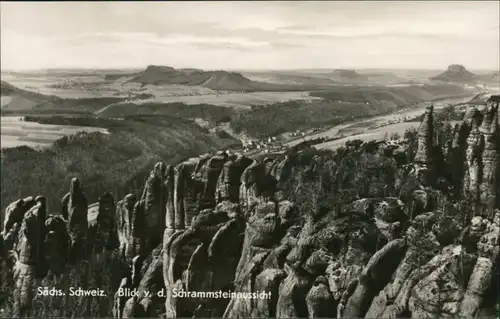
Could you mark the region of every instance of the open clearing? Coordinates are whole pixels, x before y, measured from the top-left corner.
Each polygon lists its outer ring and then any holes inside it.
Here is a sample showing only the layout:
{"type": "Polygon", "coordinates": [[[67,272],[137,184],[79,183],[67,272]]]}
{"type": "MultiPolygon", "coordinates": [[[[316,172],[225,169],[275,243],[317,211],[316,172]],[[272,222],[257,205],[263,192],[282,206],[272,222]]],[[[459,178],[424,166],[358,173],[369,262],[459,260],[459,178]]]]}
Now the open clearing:
{"type": "Polygon", "coordinates": [[[106,134],[110,133],[106,129],[100,128],[80,126],[52,125],[41,124],[34,122],[28,122],[22,121],[22,117],[13,117],[7,116],[1,118],[1,148],[9,148],[24,145],[32,147],[43,146],[48,146],[56,140],[64,136],[71,135],[84,131],[87,132],[100,132],[106,134]]]}
{"type": "MultiPolygon", "coordinates": [[[[405,123],[400,123],[389,125],[368,131],[368,132],[362,134],[354,135],[336,140],[316,145],[314,147],[318,149],[325,149],[334,150],[339,148],[345,145],[348,140],[352,140],[359,139],[364,141],[377,140],[382,140],[386,135],[389,137],[393,134],[397,133],[398,135],[403,136],[403,135],[407,129],[416,128],[420,126],[420,122],[403,122],[405,123]]],[[[459,121],[452,121],[450,125],[455,125],[459,121]]]]}
{"type": "Polygon", "coordinates": [[[119,80],[115,81],[106,81],[103,76],[96,75],[92,76],[71,77],[63,79],[59,76],[43,75],[27,77],[12,75],[2,75],[2,79],[19,88],[47,95],[53,95],[64,98],[130,97],[131,98],[139,94],[149,94],[153,97],[133,103],[167,103],[182,102],[186,104],[208,104],[231,107],[248,108],[254,105],[264,105],[295,100],[311,100],[319,98],[310,96],[308,92],[302,91],[278,92],[252,92],[218,91],[203,87],[197,86],[173,85],[142,85],[138,83],[123,83],[119,80]]]}
{"type": "Polygon", "coordinates": [[[249,108],[254,105],[264,105],[288,101],[291,100],[307,100],[319,99],[315,97],[309,96],[308,92],[258,92],[246,93],[233,92],[229,93],[218,93],[194,95],[173,95],[159,94],[150,99],[146,99],[136,102],[137,104],[154,102],[165,103],[181,102],[189,105],[192,104],[209,104],[219,106],[223,106],[241,108],[249,108]]]}
{"type": "Polygon", "coordinates": [[[434,102],[426,102],[408,109],[403,109],[389,114],[377,116],[369,119],[361,120],[356,120],[352,122],[339,125],[332,127],[326,131],[305,136],[305,137],[293,140],[287,143],[288,146],[292,146],[304,141],[319,138],[343,137],[341,139],[317,145],[316,147],[324,148],[323,145],[329,145],[325,148],[335,147],[339,142],[341,146],[346,141],[350,139],[362,138],[383,138],[386,131],[389,136],[393,133],[403,134],[406,129],[421,125],[417,122],[403,122],[403,118],[413,118],[423,114],[427,105],[433,103],[435,110],[441,109],[450,104],[453,105],[468,102],[473,96],[465,98],[459,98],[447,99],[434,102]]]}

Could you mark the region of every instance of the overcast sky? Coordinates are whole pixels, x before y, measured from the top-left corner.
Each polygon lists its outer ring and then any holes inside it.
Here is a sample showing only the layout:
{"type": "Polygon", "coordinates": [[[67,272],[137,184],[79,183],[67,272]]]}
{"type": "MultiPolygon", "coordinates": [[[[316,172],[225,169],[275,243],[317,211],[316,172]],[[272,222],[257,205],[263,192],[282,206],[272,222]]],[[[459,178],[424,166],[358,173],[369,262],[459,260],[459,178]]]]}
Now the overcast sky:
{"type": "Polygon", "coordinates": [[[463,1],[339,2],[143,2],[1,2],[1,69],[26,69],[76,67],[99,68],[140,67],[152,64],[210,69],[287,69],[310,68],[411,68],[442,69],[451,64],[462,64],[471,69],[498,69],[500,62],[500,5],[498,1],[463,1]]]}

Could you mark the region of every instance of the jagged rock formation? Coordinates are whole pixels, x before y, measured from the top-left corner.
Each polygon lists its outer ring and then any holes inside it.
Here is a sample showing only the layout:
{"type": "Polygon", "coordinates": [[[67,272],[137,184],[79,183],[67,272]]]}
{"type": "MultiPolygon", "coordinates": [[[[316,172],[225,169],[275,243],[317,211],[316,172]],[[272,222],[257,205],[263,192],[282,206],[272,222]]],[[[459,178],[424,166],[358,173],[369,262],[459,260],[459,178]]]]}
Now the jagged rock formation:
{"type": "Polygon", "coordinates": [[[497,207],[499,199],[498,190],[500,161],[499,160],[500,129],[499,120],[499,100],[498,96],[492,96],[487,102],[487,106],[482,114],[477,109],[473,109],[467,114],[464,122],[471,126],[467,140],[466,161],[466,174],[464,184],[464,192],[474,201],[480,204],[489,211],[497,207]]]}
{"type": "Polygon", "coordinates": [[[78,178],[71,179],[70,192],[65,195],[62,200],[63,209],[62,210],[62,215],[68,222],[68,230],[71,240],[71,248],[72,260],[78,259],[87,249],[86,245],[87,241],[86,242],[88,227],[88,221],[87,217],[88,211],[88,205],[86,197],[81,189],[80,182],[78,178]]]}
{"type": "Polygon", "coordinates": [[[422,184],[426,186],[430,185],[434,182],[435,168],[435,161],[433,152],[434,146],[434,127],[433,106],[431,105],[426,108],[424,116],[418,131],[418,149],[414,161],[422,166],[418,168],[418,174],[421,178],[422,184]]]}
{"type": "Polygon", "coordinates": [[[499,113],[499,100],[491,99],[487,101],[487,106],[483,120],[479,130],[484,137],[484,150],[482,155],[483,159],[482,168],[481,185],[479,185],[480,196],[480,201],[486,205],[490,209],[495,207],[499,199],[497,198],[498,194],[497,184],[498,182],[498,172],[500,164],[500,136],[499,113]]]}
{"type": "MultiPolygon", "coordinates": [[[[115,295],[112,313],[115,318],[140,317],[271,317],[282,318],[299,317],[376,318],[456,316],[473,318],[498,305],[494,282],[498,280],[500,211],[499,198],[498,97],[490,99],[484,111],[472,110],[452,132],[446,155],[453,169],[463,169],[450,177],[451,191],[433,188],[439,178],[449,178],[434,168],[435,149],[432,107],[428,108],[417,136],[418,147],[414,162],[399,161],[396,154],[409,154],[410,143],[353,141],[333,154],[309,149],[289,153],[285,156],[258,160],[224,152],[192,158],[174,166],[157,163],[146,181],[142,195],[128,194],[116,203],[109,192],[89,207],[77,179],[72,180],[70,192],[64,197],[62,215],[49,215],[43,197],[22,199],[8,206],[2,240],[2,256],[13,255],[13,260],[6,258],[13,280],[12,294],[16,316],[29,316],[35,288],[42,279],[62,277],[73,266],[68,263],[75,255],[75,245],[81,243],[99,258],[116,252],[128,266],[124,269],[112,268],[121,277],[112,286],[111,298],[118,288],[138,290],[136,297],[115,295]],[[455,184],[464,175],[464,183],[455,184]]],[[[88,263],[85,255],[78,259],[82,265],[88,263]]]]}
{"type": "Polygon", "coordinates": [[[14,254],[15,262],[13,266],[13,280],[15,284],[13,296],[14,298],[14,313],[18,316],[24,316],[28,315],[36,286],[42,276],[45,265],[43,262],[44,250],[45,219],[46,215],[45,198],[38,196],[36,199],[36,204],[28,211],[24,214],[17,241],[12,252],[14,254]]]}
{"type": "Polygon", "coordinates": [[[116,213],[115,217],[119,243],[119,249],[122,255],[130,262],[134,256],[136,256],[139,252],[136,247],[140,237],[138,231],[140,227],[138,223],[137,215],[136,197],[134,194],[127,194],[122,201],[121,199],[117,204],[116,213]]]}
{"type": "Polygon", "coordinates": [[[64,268],[68,260],[70,245],[70,238],[66,226],[66,221],[61,216],[55,215],[50,215],[45,222],[46,234],[44,245],[45,252],[44,257],[44,261],[48,268],[48,276],[59,276],[64,270],[64,268]]]}
{"type": "MultiPolygon", "coordinates": [[[[89,232],[88,237],[95,251],[101,251],[104,249],[110,250],[118,248],[119,246],[118,234],[116,220],[116,208],[113,196],[108,192],[99,198],[99,202],[96,204],[97,210],[97,214],[93,224],[89,225],[89,232]]],[[[90,216],[90,206],[88,214],[90,216]]]]}
{"type": "Polygon", "coordinates": [[[153,250],[160,242],[165,222],[166,192],[164,182],[166,166],[163,162],[159,162],[154,167],[146,181],[143,193],[140,200],[140,204],[144,210],[144,227],[148,228],[148,232],[144,234],[144,243],[145,245],[143,253],[147,254],[153,250]]]}

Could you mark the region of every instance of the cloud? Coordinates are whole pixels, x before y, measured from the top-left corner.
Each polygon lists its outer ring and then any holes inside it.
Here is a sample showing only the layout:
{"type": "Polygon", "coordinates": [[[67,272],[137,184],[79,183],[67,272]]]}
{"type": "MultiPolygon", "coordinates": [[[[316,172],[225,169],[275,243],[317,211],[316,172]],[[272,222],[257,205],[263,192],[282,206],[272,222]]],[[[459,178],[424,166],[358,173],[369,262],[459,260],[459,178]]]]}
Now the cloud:
{"type": "Polygon", "coordinates": [[[195,6],[187,2],[137,2],[53,3],[49,5],[26,3],[18,6],[14,3],[1,4],[1,48],[2,64],[14,67],[93,66],[119,66],[149,64],[162,64],[204,68],[214,65],[218,68],[265,67],[281,68],[292,67],[335,67],[339,64],[356,66],[370,64],[374,67],[384,64],[435,67],[446,67],[446,59],[457,61],[470,67],[497,66],[499,53],[498,4],[494,6],[485,2],[466,3],[440,2],[371,2],[330,2],[200,2],[195,6]]]}
{"type": "Polygon", "coordinates": [[[269,46],[269,42],[263,41],[255,41],[242,37],[200,36],[185,34],[172,34],[161,36],[149,33],[125,33],[109,32],[107,33],[102,32],[98,33],[86,33],[77,35],[77,39],[93,42],[122,42],[160,46],[177,46],[188,45],[212,47],[232,47],[245,48],[264,47],[269,46]]]}

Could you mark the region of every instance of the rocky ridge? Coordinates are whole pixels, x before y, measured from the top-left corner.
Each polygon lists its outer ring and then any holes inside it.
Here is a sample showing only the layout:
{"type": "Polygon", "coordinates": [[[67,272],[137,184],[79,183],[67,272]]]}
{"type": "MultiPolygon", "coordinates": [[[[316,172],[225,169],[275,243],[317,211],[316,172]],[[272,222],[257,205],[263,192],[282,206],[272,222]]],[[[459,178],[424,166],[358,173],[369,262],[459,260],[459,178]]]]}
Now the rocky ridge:
{"type": "MultiPolygon", "coordinates": [[[[384,318],[445,316],[476,317],[498,308],[497,275],[499,263],[500,187],[498,96],[492,96],[483,111],[472,108],[447,137],[446,147],[438,144],[432,106],[428,108],[417,133],[416,155],[412,156],[410,140],[358,143],[352,141],[332,154],[309,148],[276,158],[251,159],[241,155],[220,152],[189,159],[175,166],[155,164],[140,196],[129,194],[116,202],[111,194],[104,194],[96,203],[89,205],[78,179],[72,179],[69,193],[63,198],[60,212],[50,215],[42,196],[19,199],[7,208],[1,243],[3,278],[10,294],[5,303],[15,316],[35,316],[36,288],[49,280],[57,283],[78,266],[84,268],[102,260],[118,278],[109,284],[115,292],[120,288],[137,289],[136,297],[110,296],[114,306],[107,310],[117,318],[142,317],[289,317],[384,318]],[[270,292],[270,297],[258,299],[238,298],[238,293],[270,292]],[[175,297],[179,291],[206,293],[190,298],[175,297]],[[230,298],[213,298],[212,292],[236,293],[230,298]],[[120,265],[106,264],[112,253],[120,257],[120,265]],[[154,293],[165,290],[165,297],[154,293]]],[[[89,286],[81,277],[80,284],[89,286]]]]}

